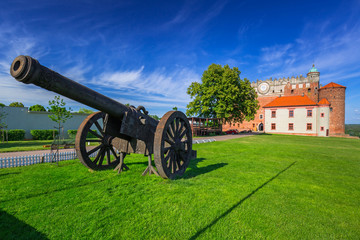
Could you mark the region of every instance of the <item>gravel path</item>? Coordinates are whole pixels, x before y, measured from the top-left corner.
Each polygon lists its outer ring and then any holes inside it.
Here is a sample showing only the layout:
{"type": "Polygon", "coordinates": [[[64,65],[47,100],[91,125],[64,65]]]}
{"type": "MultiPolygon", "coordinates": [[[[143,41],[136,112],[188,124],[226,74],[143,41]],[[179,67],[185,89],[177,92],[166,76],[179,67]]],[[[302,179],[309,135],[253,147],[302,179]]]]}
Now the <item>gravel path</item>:
{"type": "MultiPolygon", "coordinates": [[[[50,153],[52,151],[50,150],[37,150],[35,151],[30,151],[12,152],[0,153],[0,158],[12,157],[21,156],[37,155],[41,155],[46,153],[50,153]]],[[[232,135],[226,135],[216,136],[206,137],[196,138],[196,140],[213,139],[214,139],[217,141],[222,141],[230,139],[245,137],[256,135],[260,134],[258,133],[242,133],[244,134],[232,135]]],[[[75,151],[75,149],[60,149],[59,152],[70,152],[75,151]]]]}

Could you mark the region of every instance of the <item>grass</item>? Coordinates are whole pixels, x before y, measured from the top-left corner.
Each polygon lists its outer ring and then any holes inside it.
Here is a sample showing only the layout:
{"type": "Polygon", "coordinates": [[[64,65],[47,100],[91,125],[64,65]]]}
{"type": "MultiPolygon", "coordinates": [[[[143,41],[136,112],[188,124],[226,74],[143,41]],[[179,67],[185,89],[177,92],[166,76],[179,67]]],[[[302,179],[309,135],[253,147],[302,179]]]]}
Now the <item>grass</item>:
{"type": "Polygon", "coordinates": [[[155,176],[140,176],[146,167],[148,159],[140,155],[131,155],[124,160],[131,169],[118,175],[111,170],[94,172],[89,171],[76,160],[59,163],[59,167],[49,164],[45,164],[9,169],[0,169],[0,239],[360,239],[360,141],[356,139],[329,138],[271,135],[258,135],[239,139],[194,145],[198,152],[198,158],[192,161],[184,176],[176,180],[165,180],[155,176]]]}
{"type": "Polygon", "coordinates": [[[25,151],[40,150],[51,149],[42,147],[45,145],[50,145],[53,141],[54,140],[33,140],[29,141],[12,141],[0,143],[0,153],[3,152],[8,152],[25,151]]]}

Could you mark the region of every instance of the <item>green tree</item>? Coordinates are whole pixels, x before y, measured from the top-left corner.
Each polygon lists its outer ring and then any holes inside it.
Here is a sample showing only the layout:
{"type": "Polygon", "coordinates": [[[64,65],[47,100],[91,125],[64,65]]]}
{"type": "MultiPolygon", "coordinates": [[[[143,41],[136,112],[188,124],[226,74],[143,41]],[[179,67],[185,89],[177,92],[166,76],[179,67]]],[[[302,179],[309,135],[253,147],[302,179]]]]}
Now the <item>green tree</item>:
{"type": "MultiPolygon", "coordinates": [[[[55,95],[54,100],[49,101],[49,104],[48,111],[53,113],[49,115],[49,118],[57,124],[55,127],[58,131],[58,139],[57,150],[59,149],[59,145],[61,136],[61,129],[66,121],[72,117],[71,112],[71,107],[67,110],[65,106],[66,104],[63,99],[60,98],[60,96],[56,96],[55,95]]],[[[56,162],[58,159],[58,153],[54,156],[56,157],[56,162]]]]}
{"type": "Polygon", "coordinates": [[[240,72],[237,67],[231,68],[227,65],[223,66],[216,64],[212,64],[204,72],[201,79],[201,83],[196,82],[192,82],[187,91],[192,100],[187,106],[186,114],[189,116],[194,116],[214,118],[220,118],[225,120],[225,122],[240,122],[253,119],[259,106],[256,92],[251,86],[249,79],[240,79],[240,72]]]}
{"type": "Polygon", "coordinates": [[[23,103],[19,102],[13,102],[9,104],[9,107],[24,107],[23,103]]]}
{"type": "Polygon", "coordinates": [[[6,104],[0,103],[0,107],[4,107],[5,105],[6,104]]]}
{"type": "Polygon", "coordinates": [[[46,111],[45,107],[41,105],[37,104],[32,106],[29,108],[29,111],[40,111],[38,112],[42,111],[46,111]]]}
{"type": "Polygon", "coordinates": [[[161,118],[156,115],[148,115],[151,117],[155,119],[156,120],[160,120],[161,118]]]}
{"type": "Polygon", "coordinates": [[[178,108],[176,106],[172,108],[172,110],[177,111],[178,111],[178,108]]]}
{"type": "Polygon", "coordinates": [[[1,140],[4,141],[4,129],[8,128],[7,127],[6,122],[5,124],[5,119],[7,114],[5,113],[3,107],[4,109],[4,106],[0,106],[0,128],[1,136],[1,140]]]}
{"type": "Polygon", "coordinates": [[[84,108],[80,108],[78,112],[78,113],[82,113],[89,114],[94,113],[94,111],[89,109],[84,108]]]}

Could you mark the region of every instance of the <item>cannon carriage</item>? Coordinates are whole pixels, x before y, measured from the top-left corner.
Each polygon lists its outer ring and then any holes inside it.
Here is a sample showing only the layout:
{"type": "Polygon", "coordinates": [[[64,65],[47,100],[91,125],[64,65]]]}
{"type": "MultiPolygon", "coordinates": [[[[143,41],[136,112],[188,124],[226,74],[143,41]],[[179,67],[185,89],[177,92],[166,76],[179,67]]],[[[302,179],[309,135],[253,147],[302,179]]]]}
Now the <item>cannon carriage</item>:
{"type": "Polygon", "coordinates": [[[133,153],[143,154],[148,157],[148,166],[142,175],[154,173],[164,178],[172,179],[184,173],[191,159],[196,157],[196,151],[192,150],[192,134],[190,125],[184,113],[177,111],[169,111],[158,121],[150,117],[143,106],[136,107],[126,106],[55,72],[41,65],[36,59],[22,55],[15,58],[11,65],[10,74],[18,81],[28,84],[33,84],[81,103],[100,111],[89,115],[80,125],[76,135],[75,144],[77,155],[83,165],[94,170],[99,170],[112,168],[119,172],[129,169],[124,162],[125,155],[133,153]],[[152,165],[152,155],[154,159],[157,172],[152,165]],[[96,147],[89,148],[88,143],[96,144],[96,147]],[[89,138],[89,133],[98,138],[89,138]]]}

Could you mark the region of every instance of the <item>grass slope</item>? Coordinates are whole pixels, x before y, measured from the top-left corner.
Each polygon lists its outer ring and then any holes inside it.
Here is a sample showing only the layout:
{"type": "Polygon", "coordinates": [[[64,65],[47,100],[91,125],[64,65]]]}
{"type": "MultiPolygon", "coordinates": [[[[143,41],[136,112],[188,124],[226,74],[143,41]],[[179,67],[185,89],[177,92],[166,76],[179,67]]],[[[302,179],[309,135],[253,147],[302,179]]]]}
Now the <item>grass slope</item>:
{"type": "Polygon", "coordinates": [[[0,169],[0,239],[198,239],[359,239],[360,232],[360,141],[355,139],[327,138],[272,135],[260,135],[240,139],[195,145],[198,152],[198,159],[192,161],[188,169],[183,177],[172,181],[153,176],[142,177],[141,173],[146,167],[147,159],[139,155],[131,155],[125,159],[131,170],[118,175],[111,170],[107,171],[91,172],[77,161],[60,162],[59,166],[46,164],[10,169],[0,169]]]}

